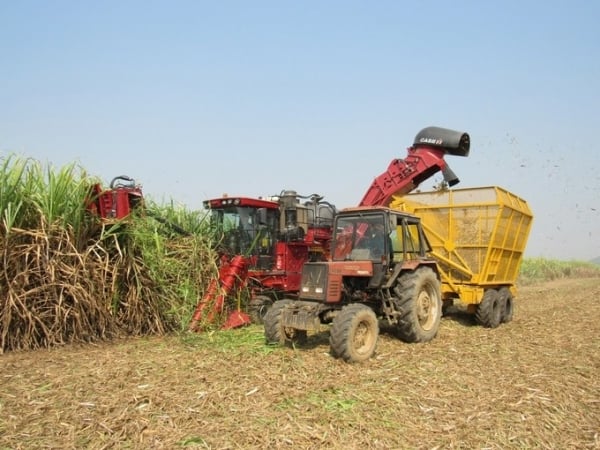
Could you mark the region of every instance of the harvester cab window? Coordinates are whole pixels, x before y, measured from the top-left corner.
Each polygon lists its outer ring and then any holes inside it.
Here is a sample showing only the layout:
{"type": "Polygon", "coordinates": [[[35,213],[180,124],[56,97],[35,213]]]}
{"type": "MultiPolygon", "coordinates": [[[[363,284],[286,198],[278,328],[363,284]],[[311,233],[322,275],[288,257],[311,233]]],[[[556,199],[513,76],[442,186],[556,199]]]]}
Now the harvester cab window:
{"type": "Polygon", "coordinates": [[[274,241],[278,228],[278,211],[269,211],[265,208],[259,208],[256,213],[257,230],[258,252],[261,255],[272,255],[274,251],[274,241]]]}
{"type": "Polygon", "coordinates": [[[222,208],[216,208],[211,210],[211,222],[214,226],[225,248],[232,254],[241,254],[248,255],[253,252],[256,245],[258,230],[259,216],[256,209],[252,207],[230,206],[222,208]]]}

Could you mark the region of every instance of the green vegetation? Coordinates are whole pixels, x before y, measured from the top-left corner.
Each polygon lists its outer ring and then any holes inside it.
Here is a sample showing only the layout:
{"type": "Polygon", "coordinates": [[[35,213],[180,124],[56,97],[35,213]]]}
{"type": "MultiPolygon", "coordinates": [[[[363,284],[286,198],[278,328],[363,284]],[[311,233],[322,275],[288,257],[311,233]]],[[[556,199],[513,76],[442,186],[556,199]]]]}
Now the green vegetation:
{"type": "Polygon", "coordinates": [[[521,265],[519,280],[520,284],[529,284],[537,282],[549,281],[560,278],[573,278],[600,277],[600,266],[587,262],[573,260],[567,261],[554,260],[543,258],[525,258],[521,265]]]}
{"type": "Polygon", "coordinates": [[[81,235],[84,231],[84,210],[83,205],[91,184],[96,182],[87,176],[81,168],[74,164],[69,165],[57,170],[51,167],[44,167],[39,162],[29,159],[22,159],[12,156],[0,159],[0,206],[2,231],[5,237],[9,235],[12,229],[31,230],[45,229],[51,225],[71,229],[74,234],[81,235]]]}
{"type": "Polygon", "coordinates": [[[10,156],[0,159],[0,256],[4,262],[0,276],[0,351],[46,347],[69,342],[88,342],[112,338],[121,335],[161,334],[185,328],[196,303],[215,271],[215,258],[209,242],[210,234],[200,212],[188,211],[172,204],[163,206],[149,204],[141,211],[120,222],[102,222],[99,217],[86,212],[94,184],[98,182],[75,164],[58,169],[43,166],[34,160],[10,156]]]}
{"type": "Polygon", "coordinates": [[[173,205],[163,206],[149,205],[147,211],[153,215],[137,216],[131,221],[122,225],[117,234],[117,239],[122,245],[123,255],[129,259],[129,266],[127,272],[130,278],[127,287],[135,286],[136,296],[147,306],[149,298],[156,302],[157,313],[168,325],[164,331],[186,329],[193,311],[206,286],[217,270],[213,251],[208,238],[210,234],[200,215],[178,208],[173,205]],[[162,219],[157,222],[156,217],[162,219]]]}

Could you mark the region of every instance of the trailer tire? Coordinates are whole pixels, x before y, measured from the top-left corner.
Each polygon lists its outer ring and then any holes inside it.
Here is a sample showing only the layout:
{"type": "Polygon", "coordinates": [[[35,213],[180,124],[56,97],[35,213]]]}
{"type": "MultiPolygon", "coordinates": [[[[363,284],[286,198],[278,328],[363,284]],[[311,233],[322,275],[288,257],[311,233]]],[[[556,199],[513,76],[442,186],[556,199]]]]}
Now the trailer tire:
{"type": "Polygon", "coordinates": [[[507,323],[511,322],[513,318],[514,308],[514,301],[511,291],[506,287],[500,288],[499,294],[502,300],[502,306],[503,304],[501,319],[501,323],[507,323]]]}
{"type": "Polygon", "coordinates": [[[405,273],[398,278],[394,290],[397,298],[396,303],[400,314],[396,328],[396,333],[400,339],[408,343],[427,342],[431,340],[437,335],[441,321],[442,311],[441,289],[439,281],[434,271],[428,267],[422,267],[414,271],[405,273]]]}
{"type": "Polygon", "coordinates": [[[503,300],[499,292],[495,289],[487,289],[485,292],[483,297],[476,310],[475,317],[479,324],[486,328],[495,328],[499,326],[503,313],[503,300]]]}
{"type": "Polygon", "coordinates": [[[293,300],[281,300],[275,302],[268,310],[264,317],[264,327],[266,343],[269,344],[284,344],[301,343],[307,340],[307,334],[306,330],[300,330],[292,328],[283,327],[281,323],[281,316],[282,312],[293,300]]]}
{"type": "Polygon", "coordinates": [[[256,324],[264,324],[264,318],[267,312],[273,304],[273,300],[269,297],[264,295],[253,297],[248,304],[248,313],[250,317],[252,322],[256,324]]]}
{"type": "Polygon", "coordinates": [[[375,351],[379,334],[379,326],[377,318],[375,314],[371,308],[363,304],[355,303],[344,307],[333,320],[330,331],[330,347],[332,356],[342,359],[347,362],[361,362],[371,358],[375,351]]]}

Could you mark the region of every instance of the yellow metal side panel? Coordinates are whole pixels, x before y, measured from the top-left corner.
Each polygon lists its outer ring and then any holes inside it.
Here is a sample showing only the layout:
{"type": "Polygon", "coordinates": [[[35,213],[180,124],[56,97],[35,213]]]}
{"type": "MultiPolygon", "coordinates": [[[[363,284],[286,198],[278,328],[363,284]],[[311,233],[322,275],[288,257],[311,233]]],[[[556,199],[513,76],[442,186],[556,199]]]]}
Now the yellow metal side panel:
{"type": "Polygon", "coordinates": [[[432,256],[437,259],[441,271],[444,288],[447,292],[454,291],[469,303],[477,303],[482,292],[482,287],[506,285],[512,286],[517,278],[520,265],[527,242],[533,217],[528,205],[523,199],[499,187],[483,187],[411,194],[394,198],[390,206],[396,209],[404,210],[420,217],[423,227],[432,247],[432,256]]]}

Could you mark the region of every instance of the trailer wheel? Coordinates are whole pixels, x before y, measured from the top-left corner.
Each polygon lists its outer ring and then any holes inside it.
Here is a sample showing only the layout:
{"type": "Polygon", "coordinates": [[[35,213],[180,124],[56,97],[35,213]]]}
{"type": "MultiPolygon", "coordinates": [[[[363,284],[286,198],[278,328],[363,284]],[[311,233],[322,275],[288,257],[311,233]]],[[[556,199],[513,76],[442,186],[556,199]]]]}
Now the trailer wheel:
{"type": "Polygon", "coordinates": [[[394,291],[397,297],[397,305],[400,316],[396,329],[399,338],[409,343],[428,342],[436,336],[440,326],[442,311],[441,289],[439,280],[433,270],[428,267],[421,267],[415,271],[406,273],[398,278],[394,291]]]}
{"type": "Polygon", "coordinates": [[[331,354],[337,358],[341,358],[347,362],[360,362],[369,359],[373,354],[376,347],[379,334],[379,326],[376,315],[371,308],[362,304],[356,303],[345,306],[333,320],[330,331],[330,342],[331,354]]]}
{"type": "Polygon", "coordinates": [[[507,287],[500,288],[499,294],[502,300],[502,305],[503,305],[501,318],[500,323],[508,323],[512,321],[513,317],[514,306],[513,297],[510,291],[507,287]]]}
{"type": "Polygon", "coordinates": [[[306,330],[300,330],[293,328],[283,327],[281,323],[281,315],[286,306],[292,302],[291,300],[281,300],[275,302],[268,310],[264,317],[264,326],[266,342],[268,344],[275,344],[298,343],[304,342],[307,338],[307,334],[306,330]]]}
{"type": "Polygon", "coordinates": [[[499,326],[503,313],[503,300],[499,292],[494,289],[489,289],[485,291],[482,301],[478,306],[475,315],[477,322],[485,328],[495,328],[499,326]]]}
{"type": "Polygon", "coordinates": [[[260,295],[255,297],[251,299],[248,305],[248,313],[253,323],[260,324],[264,324],[264,318],[266,314],[269,309],[273,304],[273,300],[269,297],[264,295],[260,295]]]}

